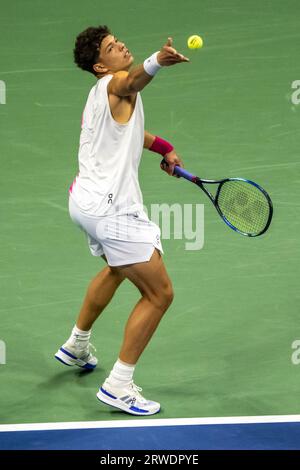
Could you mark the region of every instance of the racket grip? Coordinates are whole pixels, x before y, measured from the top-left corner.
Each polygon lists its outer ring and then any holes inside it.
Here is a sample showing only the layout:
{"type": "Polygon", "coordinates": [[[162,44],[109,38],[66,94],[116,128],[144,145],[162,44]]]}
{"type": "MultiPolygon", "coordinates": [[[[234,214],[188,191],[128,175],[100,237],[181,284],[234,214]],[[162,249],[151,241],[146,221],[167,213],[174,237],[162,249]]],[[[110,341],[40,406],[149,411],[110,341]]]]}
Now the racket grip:
{"type": "MultiPolygon", "coordinates": [[[[183,168],[179,167],[181,166],[176,165],[174,168],[174,174],[178,176],[182,177],[192,182],[195,182],[196,177],[183,168]]],[[[161,164],[165,163],[166,165],[167,163],[165,159],[164,159],[162,159],[161,164]]]]}
{"type": "Polygon", "coordinates": [[[182,168],[177,165],[174,169],[174,174],[175,174],[188,180],[192,182],[194,182],[195,178],[195,176],[193,175],[183,168],[182,168]]]}

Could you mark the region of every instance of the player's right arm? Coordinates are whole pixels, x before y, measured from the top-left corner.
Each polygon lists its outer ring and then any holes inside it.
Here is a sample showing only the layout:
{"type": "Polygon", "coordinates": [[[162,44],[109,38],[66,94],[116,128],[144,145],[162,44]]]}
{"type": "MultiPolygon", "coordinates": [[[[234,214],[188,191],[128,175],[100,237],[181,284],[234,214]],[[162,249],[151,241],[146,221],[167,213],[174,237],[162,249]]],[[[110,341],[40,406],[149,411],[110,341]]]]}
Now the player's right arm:
{"type": "MultiPolygon", "coordinates": [[[[143,64],[140,64],[131,71],[130,72],[124,71],[120,71],[114,74],[113,78],[110,81],[108,87],[108,93],[114,95],[123,97],[126,96],[133,95],[142,90],[146,85],[150,83],[153,77],[146,72],[143,64]]],[[[157,61],[160,66],[169,66],[184,62],[188,62],[189,59],[175,50],[172,46],[172,38],[168,38],[166,43],[157,55],[157,61]]]]}

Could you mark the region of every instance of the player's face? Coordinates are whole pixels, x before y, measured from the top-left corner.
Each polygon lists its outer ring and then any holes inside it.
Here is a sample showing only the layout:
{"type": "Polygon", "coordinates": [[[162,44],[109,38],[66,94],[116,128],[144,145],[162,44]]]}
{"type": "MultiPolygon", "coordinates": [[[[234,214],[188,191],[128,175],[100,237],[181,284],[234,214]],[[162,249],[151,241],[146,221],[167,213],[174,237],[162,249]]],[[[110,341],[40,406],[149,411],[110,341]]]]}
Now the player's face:
{"type": "Polygon", "coordinates": [[[102,41],[100,50],[99,63],[103,65],[109,71],[115,72],[121,70],[128,70],[134,59],[130,52],[124,43],[114,36],[112,35],[107,35],[102,41]]]}

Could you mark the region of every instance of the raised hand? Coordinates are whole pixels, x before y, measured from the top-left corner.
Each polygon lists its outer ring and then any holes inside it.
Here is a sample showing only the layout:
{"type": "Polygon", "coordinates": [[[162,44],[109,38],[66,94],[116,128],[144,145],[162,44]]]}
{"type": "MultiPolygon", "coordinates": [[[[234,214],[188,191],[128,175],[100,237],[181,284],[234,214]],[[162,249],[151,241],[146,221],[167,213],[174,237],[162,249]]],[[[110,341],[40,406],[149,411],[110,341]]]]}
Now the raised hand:
{"type": "Polygon", "coordinates": [[[166,43],[162,48],[159,53],[158,52],[157,59],[158,63],[162,66],[169,66],[174,65],[178,63],[185,62],[189,62],[189,59],[183,55],[178,52],[177,51],[173,46],[173,38],[169,37],[166,43]]]}

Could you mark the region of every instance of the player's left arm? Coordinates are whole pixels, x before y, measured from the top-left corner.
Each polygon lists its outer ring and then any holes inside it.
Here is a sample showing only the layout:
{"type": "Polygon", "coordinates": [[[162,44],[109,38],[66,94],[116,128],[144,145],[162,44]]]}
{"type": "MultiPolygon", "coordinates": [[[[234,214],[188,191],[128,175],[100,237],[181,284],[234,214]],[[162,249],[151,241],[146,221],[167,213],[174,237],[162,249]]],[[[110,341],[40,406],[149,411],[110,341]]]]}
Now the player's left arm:
{"type": "Polygon", "coordinates": [[[144,143],[143,147],[146,149],[150,149],[155,139],[155,135],[153,135],[146,131],[144,131],[144,143]]]}
{"type": "Polygon", "coordinates": [[[144,131],[144,148],[148,149],[151,151],[158,153],[162,155],[166,161],[168,165],[164,164],[161,164],[161,169],[165,170],[169,175],[173,175],[175,165],[180,165],[178,166],[183,167],[183,163],[181,159],[172,145],[172,144],[157,136],[153,135],[146,131],[144,131]]]}

